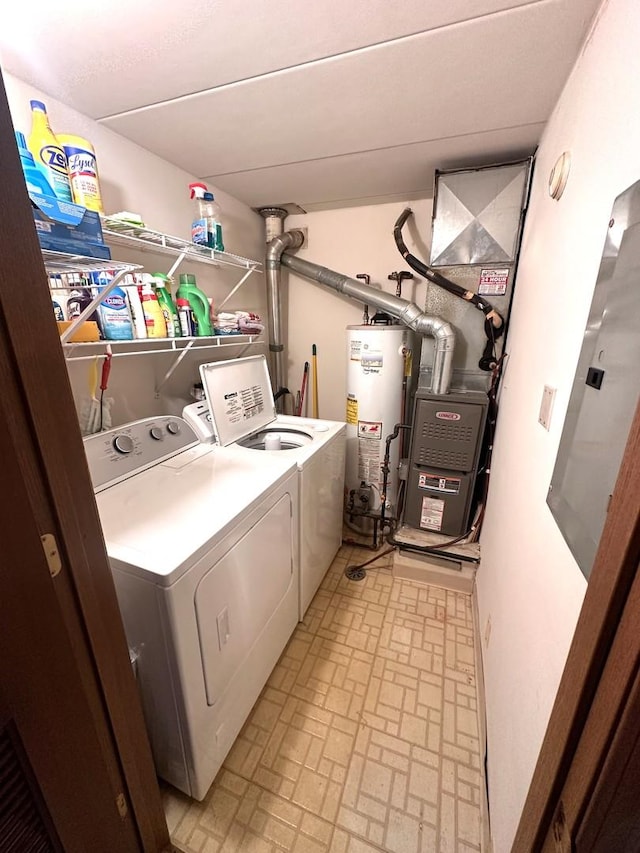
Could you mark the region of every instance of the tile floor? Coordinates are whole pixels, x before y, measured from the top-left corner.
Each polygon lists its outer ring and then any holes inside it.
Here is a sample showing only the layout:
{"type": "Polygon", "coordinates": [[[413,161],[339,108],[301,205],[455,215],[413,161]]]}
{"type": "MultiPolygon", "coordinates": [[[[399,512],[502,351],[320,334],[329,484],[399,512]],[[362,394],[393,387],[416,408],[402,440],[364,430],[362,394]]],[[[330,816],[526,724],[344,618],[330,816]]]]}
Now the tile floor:
{"type": "Polygon", "coordinates": [[[363,582],[348,581],[342,573],[347,565],[369,557],[364,549],[342,547],[303,621],[297,628],[203,803],[196,803],[168,786],[162,789],[172,842],[188,853],[399,853],[469,853],[480,850],[480,770],[471,599],[463,594],[392,578],[389,556],[374,565],[363,582]]]}

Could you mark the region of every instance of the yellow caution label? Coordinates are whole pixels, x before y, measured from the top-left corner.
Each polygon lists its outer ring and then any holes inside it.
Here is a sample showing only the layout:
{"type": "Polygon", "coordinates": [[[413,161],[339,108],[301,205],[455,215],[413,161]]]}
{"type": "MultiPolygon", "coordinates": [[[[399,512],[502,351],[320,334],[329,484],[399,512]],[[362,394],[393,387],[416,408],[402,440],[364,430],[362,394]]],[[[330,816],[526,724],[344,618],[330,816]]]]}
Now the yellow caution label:
{"type": "Polygon", "coordinates": [[[347,424],[357,426],[358,422],[358,400],[349,395],[346,402],[346,420],[347,424]]]}

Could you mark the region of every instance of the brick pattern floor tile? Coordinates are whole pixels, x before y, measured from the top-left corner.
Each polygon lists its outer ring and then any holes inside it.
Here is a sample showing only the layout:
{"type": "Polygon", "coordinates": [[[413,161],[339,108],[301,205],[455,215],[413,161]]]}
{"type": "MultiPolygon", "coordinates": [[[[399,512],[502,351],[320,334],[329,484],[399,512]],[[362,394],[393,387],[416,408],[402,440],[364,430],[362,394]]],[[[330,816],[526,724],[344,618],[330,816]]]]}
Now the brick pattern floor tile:
{"type": "Polygon", "coordinates": [[[349,581],[343,574],[348,565],[370,558],[366,550],[342,547],[302,622],[298,625],[203,803],[198,803],[164,785],[163,799],[172,842],[188,853],[420,853],[472,853],[480,851],[481,770],[471,598],[463,594],[391,577],[391,555],[372,566],[362,582],[349,581]]]}

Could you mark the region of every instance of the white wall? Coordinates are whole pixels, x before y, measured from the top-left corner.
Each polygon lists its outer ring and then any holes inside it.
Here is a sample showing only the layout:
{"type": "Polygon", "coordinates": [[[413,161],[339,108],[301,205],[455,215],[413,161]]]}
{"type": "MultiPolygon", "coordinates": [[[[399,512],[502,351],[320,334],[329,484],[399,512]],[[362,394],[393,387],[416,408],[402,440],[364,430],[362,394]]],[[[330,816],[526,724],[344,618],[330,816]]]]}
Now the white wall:
{"type": "MultiPolygon", "coordinates": [[[[428,256],[427,250],[419,238],[430,239],[432,199],[400,203],[393,203],[317,212],[287,217],[284,228],[308,227],[308,246],[298,252],[300,257],[352,277],[360,273],[369,273],[372,284],[376,283],[389,292],[395,292],[396,283],[387,279],[388,274],[402,269],[410,271],[396,248],[392,233],[394,223],[404,208],[409,205],[414,212],[414,222],[405,226],[404,235],[408,248],[421,259],[428,256]]],[[[344,420],[346,407],[346,326],[362,323],[363,305],[322,286],[289,273],[288,297],[283,300],[288,310],[288,387],[293,393],[300,388],[304,362],[311,362],[312,344],[317,344],[318,359],[319,416],[326,419],[344,420]]],[[[416,275],[414,282],[404,281],[402,295],[422,306],[425,300],[426,283],[416,275]]],[[[308,387],[305,399],[307,415],[311,416],[311,399],[308,387]]],[[[372,317],[375,311],[370,305],[369,313],[372,317]]]]}
{"type": "MultiPolygon", "coordinates": [[[[39,99],[45,102],[54,132],[79,134],[89,139],[95,147],[105,211],[110,214],[124,209],[139,213],[150,228],[185,238],[189,237],[194,205],[189,198],[188,184],[197,178],[49,96],[42,93],[5,72],[4,81],[15,128],[28,134],[31,126],[30,99],[39,99]]],[[[239,355],[241,350],[236,347],[230,349],[208,350],[188,356],[157,398],[154,392],[156,381],[164,376],[174,357],[170,354],[113,359],[109,393],[113,400],[114,424],[163,412],[179,413],[185,402],[190,402],[189,387],[199,379],[197,367],[200,362],[239,355]]],[[[262,219],[245,204],[212,186],[223,212],[225,248],[230,252],[262,261],[264,253],[264,231],[262,219]]],[[[243,271],[195,264],[183,264],[177,272],[192,272],[207,295],[219,302],[239,279],[243,271]]],[[[254,273],[227,305],[228,309],[250,309],[266,316],[266,298],[263,275],[254,273]]],[[[168,256],[148,253],[141,254],[122,247],[112,247],[113,259],[128,260],[144,265],[147,271],[167,271],[174,259],[168,256]]],[[[69,373],[76,401],[79,405],[87,390],[88,363],[69,363],[69,373]]],[[[259,346],[250,352],[265,352],[265,346],[259,346]]]]}
{"type": "Polygon", "coordinates": [[[635,0],[612,0],[606,3],[548,123],[538,154],[512,314],[509,348],[511,354],[504,382],[487,515],[482,537],[482,564],[477,578],[481,633],[491,619],[490,640],[484,651],[487,704],[490,804],[495,853],[506,853],[510,850],[586,588],[586,582],[560,534],[545,501],[555,459],[613,202],[616,196],[640,177],[640,95],[636,84],[640,76],[640,18],[635,0]],[[573,164],[565,194],[559,202],[551,200],[547,192],[548,175],[558,155],[570,150],[573,164]],[[546,432],[536,421],[544,383],[558,388],[550,431],[546,432]]]}

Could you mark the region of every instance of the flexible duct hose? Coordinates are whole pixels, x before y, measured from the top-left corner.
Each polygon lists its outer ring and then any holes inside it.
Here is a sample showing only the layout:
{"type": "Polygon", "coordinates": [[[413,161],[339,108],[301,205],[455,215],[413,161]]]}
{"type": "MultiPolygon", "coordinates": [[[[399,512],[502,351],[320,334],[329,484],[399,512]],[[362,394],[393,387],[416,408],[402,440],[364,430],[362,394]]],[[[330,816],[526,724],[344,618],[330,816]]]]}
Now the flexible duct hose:
{"type": "Polygon", "coordinates": [[[433,283],[441,287],[457,297],[469,302],[482,311],[485,316],[485,332],[487,339],[479,365],[482,370],[489,371],[494,369],[496,365],[496,360],[494,352],[495,342],[504,332],[504,320],[502,316],[487,300],[475,293],[460,286],[426,265],[410,253],[402,237],[402,229],[412,212],[411,208],[406,208],[396,221],[393,232],[396,245],[399,251],[409,266],[419,274],[433,283]]]}

